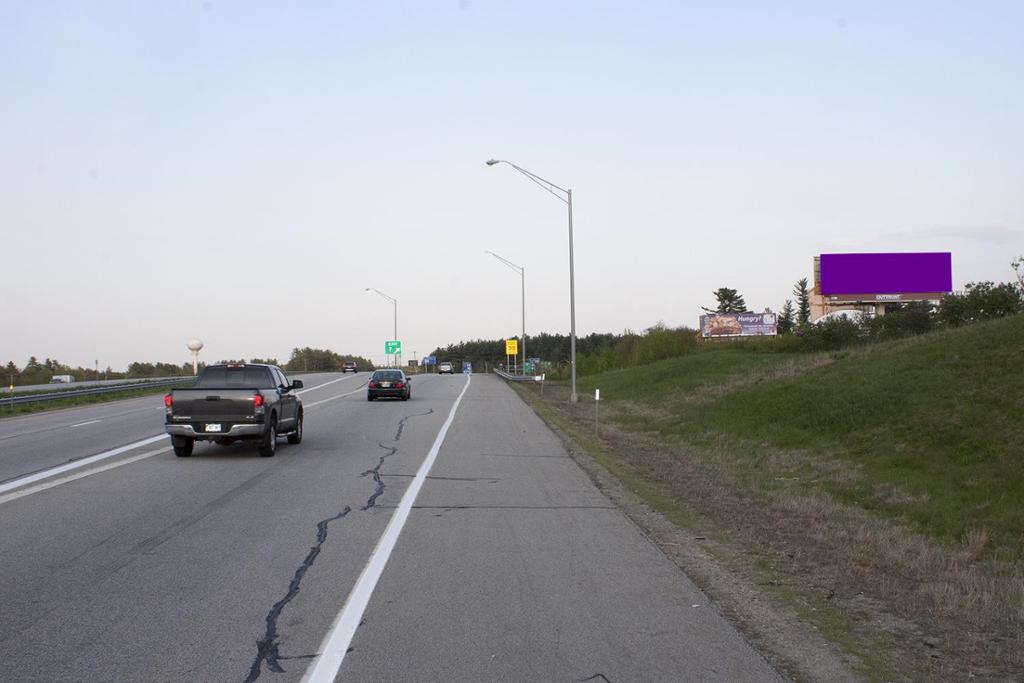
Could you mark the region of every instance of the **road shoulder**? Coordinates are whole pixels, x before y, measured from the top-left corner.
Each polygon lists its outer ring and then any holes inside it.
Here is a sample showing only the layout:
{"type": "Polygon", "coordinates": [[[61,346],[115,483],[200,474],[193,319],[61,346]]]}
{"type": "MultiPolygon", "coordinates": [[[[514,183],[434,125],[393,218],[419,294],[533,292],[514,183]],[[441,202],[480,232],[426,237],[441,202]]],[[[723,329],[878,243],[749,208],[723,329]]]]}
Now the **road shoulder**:
{"type": "Polygon", "coordinates": [[[611,501],[676,565],[712,600],[719,610],[778,671],[795,680],[862,681],[863,662],[855,655],[839,648],[793,610],[783,605],[754,578],[758,571],[737,571],[738,567],[751,563],[740,547],[721,542],[694,530],[682,520],[671,520],[646,502],[642,496],[628,487],[587,450],[598,450],[597,442],[584,436],[567,421],[527,392],[516,391],[524,402],[561,440],[568,454],[606,497],[611,501]]]}

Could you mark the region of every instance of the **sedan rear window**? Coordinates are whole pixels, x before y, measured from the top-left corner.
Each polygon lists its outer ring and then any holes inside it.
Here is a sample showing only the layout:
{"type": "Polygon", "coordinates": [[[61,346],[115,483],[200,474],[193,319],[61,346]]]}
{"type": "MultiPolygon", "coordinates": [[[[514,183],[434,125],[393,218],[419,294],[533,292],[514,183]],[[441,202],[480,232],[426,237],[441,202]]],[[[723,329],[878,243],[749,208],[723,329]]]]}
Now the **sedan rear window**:
{"type": "Polygon", "coordinates": [[[378,371],[374,372],[372,379],[377,380],[391,381],[396,380],[402,380],[403,376],[401,371],[389,370],[391,371],[378,371]]]}

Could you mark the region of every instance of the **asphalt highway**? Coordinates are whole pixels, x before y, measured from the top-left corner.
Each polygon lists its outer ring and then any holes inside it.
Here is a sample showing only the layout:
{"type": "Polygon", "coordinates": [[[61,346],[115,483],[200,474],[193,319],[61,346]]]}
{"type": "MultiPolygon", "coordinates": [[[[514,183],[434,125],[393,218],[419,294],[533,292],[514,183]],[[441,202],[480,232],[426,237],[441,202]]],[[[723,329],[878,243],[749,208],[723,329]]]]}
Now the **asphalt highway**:
{"type": "Polygon", "coordinates": [[[365,375],[304,375],[305,435],[299,446],[280,441],[275,458],[260,458],[254,445],[198,444],[192,458],[176,458],[163,434],[163,404],[158,396],[0,420],[0,679],[27,681],[771,681],[780,677],[717,612],[704,595],[601,494],[563,449],[560,442],[502,380],[489,375],[415,377],[411,401],[365,401],[365,375]]]}

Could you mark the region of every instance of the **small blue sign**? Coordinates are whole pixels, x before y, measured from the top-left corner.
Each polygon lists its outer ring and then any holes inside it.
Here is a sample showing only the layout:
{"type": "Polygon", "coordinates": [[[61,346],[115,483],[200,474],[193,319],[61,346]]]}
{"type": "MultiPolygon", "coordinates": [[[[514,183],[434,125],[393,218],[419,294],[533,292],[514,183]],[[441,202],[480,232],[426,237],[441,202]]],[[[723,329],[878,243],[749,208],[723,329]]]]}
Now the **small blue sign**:
{"type": "Polygon", "coordinates": [[[462,366],[462,370],[463,374],[472,374],[473,370],[472,367],[472,363],[467,361],[463,361],[462,366]]]}
{"type": "Polygon", "coordinates": [[[436,356],[425,356],[422,360],[422,365],[436,365],[436,356]]]}

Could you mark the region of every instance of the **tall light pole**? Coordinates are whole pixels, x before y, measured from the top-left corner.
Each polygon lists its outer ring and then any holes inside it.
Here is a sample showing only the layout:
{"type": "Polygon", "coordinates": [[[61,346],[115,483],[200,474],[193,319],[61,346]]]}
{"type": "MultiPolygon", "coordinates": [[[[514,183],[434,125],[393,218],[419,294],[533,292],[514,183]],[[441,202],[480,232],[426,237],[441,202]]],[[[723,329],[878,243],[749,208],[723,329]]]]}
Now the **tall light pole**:
{"type": "Polygon", "coordinates": [[[574,272],[573,238],[572,201],[572,190],[563,188],[526,170],[515,164],[506,160],[490,159],[485,163],[489,166],[504,163],[513,168],[567,205],[568,209],[569,265],[570,295],[570,319],[571,327],[570,342],[571,388],[570,401],[574,403],[578,401],[576,386],[576,342],[575,319],[574,272]]]}
{"type": "MultiPolygon", "coordinates": [[[[398,340],[397,329],[397,300],[382,292],[381,291],[371,287],[367,287],[364,291],[371,291],[375,292],[392,303],[394,308],[394,340],[398,340]]],[[[395,366],[400,367],[400,354],[395,354],[394,357],[395,366]]]]}
{"type": "Polygon", "coordinates": [[[521,366],[522,372],[525,376],[526,353],[525,316],[525,267],[517,265],[495,253],[489,250],[485,250],[486,253],[491,255],[512,269],[520,274],[522,282],[522,333],[521,337],[522,353],[522,364],[521,366]]]}

